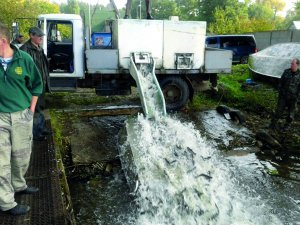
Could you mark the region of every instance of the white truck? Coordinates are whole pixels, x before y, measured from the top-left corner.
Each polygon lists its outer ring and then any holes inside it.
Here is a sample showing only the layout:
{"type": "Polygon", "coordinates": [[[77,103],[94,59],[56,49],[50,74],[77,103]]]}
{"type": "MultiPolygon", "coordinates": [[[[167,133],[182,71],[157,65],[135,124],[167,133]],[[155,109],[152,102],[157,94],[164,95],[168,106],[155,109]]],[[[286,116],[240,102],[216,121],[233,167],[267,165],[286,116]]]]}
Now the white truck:
{"type": "MultiPolygon", "coordinates": [[[[175,110],[184,106],[193,95],[203,81],[215,78],[217,73],[231,73],[232,51],[205,48],[206,22],[198,21],[148,20],[124,19],[118,19],[111,21],[110,26],[111,44],[99,47],[91,45],[89,30],[84,28],[80,15],[66,14],[43,14],[38,17],[38,26],[45,32],[43,47],[50,63],[50,69],[51,87],[53,91],[64,91],[71,90],[77,87],[93,87],[98,95],[122,95],[131,93],[131,87],[137,85],[137,80],[134,75],[130,74],[132,63],[149,64],[153,67],[150,71],[160,85],[165,101],[167,110],[175,110]]],[[[139,64],[133,67],[139,69],[139,64]]]]}

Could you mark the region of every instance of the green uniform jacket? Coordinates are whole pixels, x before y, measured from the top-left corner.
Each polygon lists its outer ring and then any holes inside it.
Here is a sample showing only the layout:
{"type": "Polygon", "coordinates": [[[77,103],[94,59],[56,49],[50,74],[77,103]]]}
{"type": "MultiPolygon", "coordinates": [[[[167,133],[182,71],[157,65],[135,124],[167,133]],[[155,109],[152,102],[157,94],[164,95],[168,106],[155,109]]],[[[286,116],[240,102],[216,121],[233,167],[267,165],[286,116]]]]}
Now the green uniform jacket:
{"type": "Polygon", "coordinates": [[[0,112],[8,113],[9,112],[15,112],[23,110],[29,107],[31,102],[32,96],[38,96],[42,93],[43,89],[43,85],[42,78],[40,74],[38,69],[30,56],[25,52],[17,49],[15,46],[11,45],[14,51],[12,62],[8,64],[6,72],[0,62],[0,112]]]}

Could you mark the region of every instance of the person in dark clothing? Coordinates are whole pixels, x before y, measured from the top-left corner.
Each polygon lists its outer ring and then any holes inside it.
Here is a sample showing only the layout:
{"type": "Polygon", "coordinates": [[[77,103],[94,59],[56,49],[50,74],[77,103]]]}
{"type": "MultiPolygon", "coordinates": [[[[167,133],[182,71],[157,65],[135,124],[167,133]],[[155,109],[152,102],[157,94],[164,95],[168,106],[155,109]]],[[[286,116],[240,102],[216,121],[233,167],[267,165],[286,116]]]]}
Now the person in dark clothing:
{"type": "MultiPolygon", "coordinates": [[[[153,19],[153,18],[151,14],[151,6],[150,8],[151,1],[149,0],[145,0],[146,10],[147,15],[147,19],[153,19]]],[[[125,15],[124,19],[128,19],[130,15],[131,7],[132,0],[127,0],[125,15]]]]}
{"type": "Polygon", "coordinates": [[[44,52],[41,46],[43,39],[44,33],[40,28],[36,27],[31,27],[29,30],[30,39],[23,44],[20,49],[28,53],[32,57],[38,68],[42,76],[44,87],[42,95],[40,95],[35,112],[35,116],[33,128],[33,140],[45,140],[47,135],[51,134],[51,131],[47,130],[45,126],[45,118],[43,110],[45,109],[45,91],[50,92],[49,64],[47,57],[44,52]]]}
{"type": "Polygon", "coordinates": [[[278,121],[282,116],[286,107],[288,110],[288,115],[286,119],[285,128],[288,128],[293,120],[294,120],[294,116],[299,95],[300,89],[300,71],[298,68],[300,61],[296,58],[292,60],[290,69],[286,69],[282,75],[279,82],[279,93],[277,105],[275,113],[271,121],[270,128],[273,129],[278,129],[278,121]]]}
{"type": "Polygon", "coordinates": [[[21,45],[24,41],[24,36],[22,34],[18,34],[17,36],[16,34],[16,37],[11,43],[15,45],[21,45]]]}

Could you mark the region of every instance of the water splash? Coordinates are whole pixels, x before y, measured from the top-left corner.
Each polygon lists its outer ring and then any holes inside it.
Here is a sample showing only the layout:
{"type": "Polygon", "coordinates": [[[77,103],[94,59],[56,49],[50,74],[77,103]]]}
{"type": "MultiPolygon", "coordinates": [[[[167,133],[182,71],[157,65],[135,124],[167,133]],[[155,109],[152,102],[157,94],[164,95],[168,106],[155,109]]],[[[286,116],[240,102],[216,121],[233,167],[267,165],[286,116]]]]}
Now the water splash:
{"type": "Polygon", "coordinates": [[[136,118],[129,119],[126,124],[127,134],[127,141],[122,147],[121,154],[125,155],[128,150],[132,155],[132,162],[123,164],[126,170],[134,171],[139,183],[136,193],[136,199],[139,209],[136,224],[148,225],[152,224],[159,225],[173,224],[180,225],[189,225],[214,224],[219,225],[240,224],[282,224],[272,213],[272,209],[259,198],[255,192],[240,184],[235,179],[226,162],[218,153],[216,149],[212,148],[194,127],[191,123],[181,123],[180,121],[167,116],[150,120],[145,119],[141,114],[136,118]]]}
{"type": "Polygon", "coordinates": [[[120,155],[125,173],[129,184],[136,187],[131,187],[135,192],[138,209],[136,220],[136,225],[227,225],[234,224],[241,225],[282,224],[272,212],[270,208],[263,202],[255,192],[240,184],[235,179],[226,162],[218,153],[216,149],[210,146],[191,123],[183,123],[176,119],[162,115],[155,97],[155,89],[151,80],[147,76],[141,76],[143,86],[140,91],[144,94],[148,105],[154,110],[153,119],[146,119],[141,113],[135,118],[128,119],[126,123],[127,138],[120,147],[120,155]]]}

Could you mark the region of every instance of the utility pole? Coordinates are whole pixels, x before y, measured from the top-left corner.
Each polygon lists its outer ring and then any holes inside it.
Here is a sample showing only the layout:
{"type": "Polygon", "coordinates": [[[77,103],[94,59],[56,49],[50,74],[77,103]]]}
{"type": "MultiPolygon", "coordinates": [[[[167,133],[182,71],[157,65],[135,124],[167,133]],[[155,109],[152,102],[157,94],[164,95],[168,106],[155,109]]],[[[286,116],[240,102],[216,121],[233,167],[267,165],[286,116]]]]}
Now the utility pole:
{"type": "Polygon", "coordinates": [[[141,12],[141,0],[139,0],[139,19],[143,18],[142,17],[141,12]]]}

